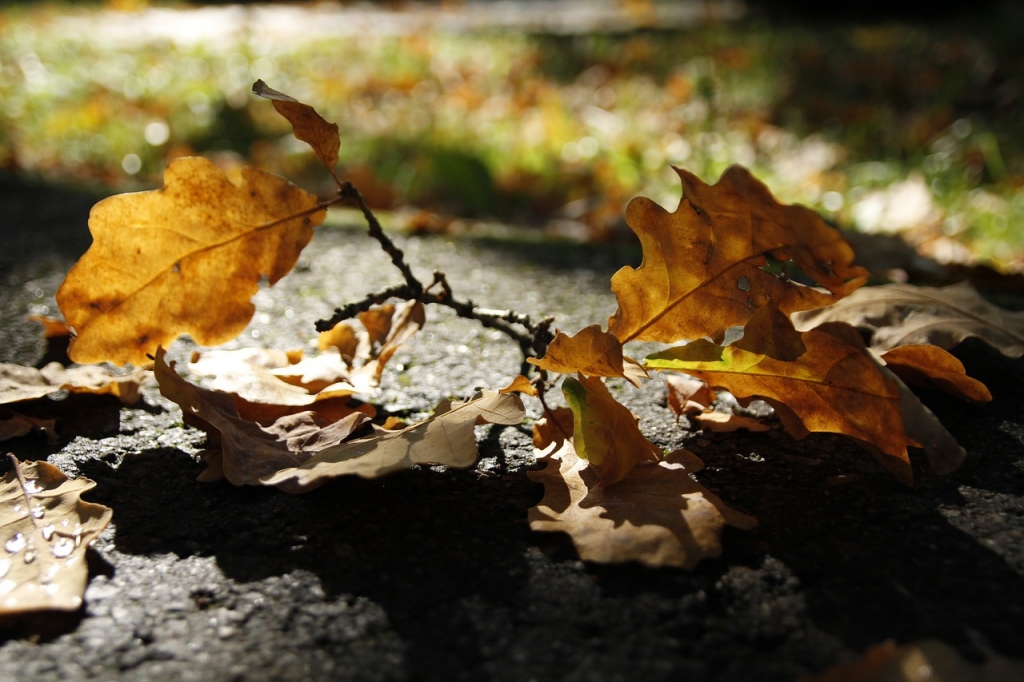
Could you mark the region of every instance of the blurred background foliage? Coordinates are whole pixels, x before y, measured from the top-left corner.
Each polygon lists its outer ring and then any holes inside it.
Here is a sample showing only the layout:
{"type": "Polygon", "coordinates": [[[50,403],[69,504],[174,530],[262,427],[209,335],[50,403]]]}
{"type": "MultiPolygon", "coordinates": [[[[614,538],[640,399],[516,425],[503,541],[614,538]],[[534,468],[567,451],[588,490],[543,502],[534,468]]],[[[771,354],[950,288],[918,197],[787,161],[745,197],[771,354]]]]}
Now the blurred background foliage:
{"type": "Polygon", "coordinates": [[[202,7],[120,0],[96,4],[40,2],[0,6],[0,169],[56,182],[74,182],[119,191],[157,186],[168,159],[185,154],[207,154],[233,174],[246,162],[280,173],[314,191],[331,192],[315,159],[268,103],[249,94],[257,78],[314,106],[342,129],[341,169],[379,209],[415,208],[405,223],[416,230],[455,229],[470,218],[525,224],[584,239],[614,239],[628,233],[620,217],[627,200],[640,192],[674,209],[680,192],[670,165],[684,166],[711,182],[731,163],[747,165],[784,201],[807,204],[841,226],[897,234],[939,262],[988,263],[1004,271],[1024,271],[1024,18],[1012,3],[934,17],[808,17],[767,4],[695,2],[696,16],[672,14],[685,3],[609,0],[612,24],[562,2],[542,23],[508,24],[490,3],[491,26],[477,3],[423,5],[221,5],[202,7]]]}

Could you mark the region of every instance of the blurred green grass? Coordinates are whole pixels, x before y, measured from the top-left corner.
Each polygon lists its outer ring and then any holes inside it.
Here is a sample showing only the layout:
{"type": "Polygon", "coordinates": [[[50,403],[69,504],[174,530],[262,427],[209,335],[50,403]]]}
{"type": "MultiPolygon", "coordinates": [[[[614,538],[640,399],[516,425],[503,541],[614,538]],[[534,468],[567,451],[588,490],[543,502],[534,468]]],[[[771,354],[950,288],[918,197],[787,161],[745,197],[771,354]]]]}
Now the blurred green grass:
{"type": "Polygon", "coordinates": [[[927,24],[783,23],[757,19],[665,30],[652,27],[621,33],[558,34],[495,30],[363,34],[354,39],[277,40],[245,30],[233,40],[108,39],[101,17],[126,17],[107,10],[46,3],[0,9],[0,167],[49,179],[100,185],[118,191],[157,186],[168,158],[189,153],[209,154],[230,170],[245,161],[286,175],[310,189],[329,192],[312,154],[290,136],[288,124],[248,91],[256,77],[310,104],[342,128],[341,168],[379,209],[411,205],[444,214],[542,225],[555,219],[596,240],[622,233],[621,210],[639,192],[673,208],[680,194],[670,164],[684,166],[712,182],[732,162],[747,165],[784,201],[805,203],[840,225],[899,233],[925,253],[941,260],[985,262],[1005,270],[1024,270],[1024,151],[1022,24],[997,14],[927,24]]]}

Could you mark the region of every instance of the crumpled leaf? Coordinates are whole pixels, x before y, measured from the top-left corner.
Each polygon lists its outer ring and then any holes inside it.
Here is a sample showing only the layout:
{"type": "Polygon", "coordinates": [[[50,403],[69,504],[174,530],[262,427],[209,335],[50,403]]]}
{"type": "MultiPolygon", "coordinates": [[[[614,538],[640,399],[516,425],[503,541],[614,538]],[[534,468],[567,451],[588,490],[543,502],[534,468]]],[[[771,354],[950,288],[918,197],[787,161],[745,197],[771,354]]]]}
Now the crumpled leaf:
{"type": "Polygon", "coordinates": [[[639,387],[642,380],[649,377],[641,365],[635,360],[623,354],[622,344],[615,335],[602,330],[598,324],[587,326],[571,338],[559,331],[548,346],[545,356],[541,359],[527,358],[528,362],[548,371],[569,374],[580,373],[588,376],[611,377],[622,377],[639,387]]]}
{"type": "Polygon", "coordinates": [[[992,396],[985,384],[966,375],[966,370],[958,359],[939,347],[930,345],[906,345],[897,347],[880,355],[887,368],[909,385],[942,390],[958,397],[978,403],[986,403],[992,401],[992,396]]]}
{"type": "Polygon", "coordinates": [[[707,411],[696,415],[692,418],[705,430],[718,433],[732,432],[743,429],[752,432],[760,432],[769,431],[771,427],[757,419],[741,415],[722,413],[724,412],[707,411]]]}
{"type": "Polygon", "coordinates": [[[622,341],[644,340],[668,343],[707,336],[719,341],[726,328],[744,325],[758,309],[773,300],[785,314],[826,306],[853,291],[867,279],[867,270],[852,265],[855,253],[838,232],[807,207],[778,204],[767,188],[746,170],[734,165],[711,187],[687,171],[676,169],[683,183],[683,200],[672,214],[645,197],[636,198],[627,206],[626,221],[642,241],[643,261],[639,268],[623,267],[612,277],[612,289],[618,301],[618,309],[608,322],[609,330],[622,341]],[[791,262],[824,289],[799,284],[765,269],[768,260],[791,262]]]}
{"type": "Polygon", "coordinates": [[[614,398],[599,378],[580,375],[578,380],[568,376],[563,380],[562,389],[574,417],[573,444],[578,456],[588,461],[592,470],[603,485],[611,485],[625,478],[636,465],[643,461],[658,461],[663,453],[639,431],[638,418],[614,398]]]}
{"type": "Polygon", "coordinates": [[[521,399],[514,393],[487,392],[467,402],[440,403],[431,418],[397,431],[377,431],[373,436],[354,440],[323,450],[300,466],[283,470],[262,480],[264,484],[277,486],[289,492],[308,491],[331,478],[352,474],[367,478],[375,478],[419,464],[439,464],[459,468],[471,466],[479,456],[473,428],[479,422],[513,425],[518,423],[526,416],[521,399]]]}
{"type": "Polygon", "coordinates": [[[647,368],[677,370],[699,377],[714,387],[728,390],[739,399],[761,398],[774,407],[788,433],[799,439],[811,432],[830,432],[848,435],[869,445],[872,452],[902,483],[912,485],[912,473],[906,448],[915,444],[905,432],[900,410],[901,396],[896,382],[879,367],[861,343],[856,342],[856,331],[846,327],[851,333],[847,338],[819,329],[798,333],[786,317],[772,304],[760,310],[745,328],[743,338],[728,346],[719,346],[705,339],[652,354],[646,358],[647,368]]]}
{"type": "Polygon", "coordinates": [[[926,680],[933,682],[1007,682],[1024,679],[1024,663],[992,654],[982,664],[975,664],[966,660],[951,646],[938,640],[925,639],[898,646],[891,640],[869,648],[860,660],[852,663],[840,663],[817,675],[800,677],[800,682],[919,682],[926,680]]]}
{"type": "Polygon", "coordinates": [[[221,451],[221,456],[212,456],[208,463],[213,471],[201,473],[202,480],[217,480],[219,472],[234,485],[258,485],[262,477],[269,476],[280,470],[304,463],[317,452],[343,441],[369,418],[361,412],[354,412],[338,421],[327,421],[311,410],[284,415],[265,425],[240,415],[233,394],[202,388],[188,382],[174,371],[174,363],[165,363],[165,352],[161,347],[157,352],[154,370],[162,394],[180,406],[186,423],[206,431],[221,451]]]}
{"type": "Polygon", "coordinates": [[[0,615],[39,610],[75,611],[80,608],[88,576],[86,549],[111,521],[112,510],[102,505],[81,500],[81,495],[96,486],[94,482],[84,477],[70,480],[57,468],[44,461],[20,463],[0,481],[0,539],[6,551],[0,554],[0,615]],[[25,482],[24,488],[18,477],[19,469],[25,482]]]}
{"type": "Polygon", "coordinates": [[[532,530],[565,532],[570,535],[581,559],[599,563],[617,563],[636,561],[650,567],[672,566],[692,570],[703,558],[721,555],[721,537],[724,526],[729,525],[746,530],[756,527],[756,519],[729,507],[690,476],[704,466],[698,457],[685,450],[677,450],[658,462],[642,462],[632,469],[624,479],[613,485],[605,486],[585,460],[577,456],[571,442],[550,443],[547,451],[539,454],[545,463],[544,470],[528,472],[528,477],[545,485],[545,497],[529,511],[528,519],[532,530]]]}
{"type": "Polygon", "coordinates": [[[840,302],[820,310],[803,312],[793,316],[794,325],[803,331],[829,321],[845,322],[871,332],[869,347],[881,351],[912,344],[930,344],[949,350],[968,337],[977,337],[1007,356],[1015,358],[1024,356],[1024,312],[1009,312],[984,300],[969,283],[965,282],[940,288],[914,286],[907,284],[892,284],[863,288],[840,302]]]}
{"type": "Polygon", "coordinates": [[[701,413],[714,402],[715,396],[710,387],[702,380],[683,374],[671,374],[666,376],[667,396],[668,407],[677,415],[677,422],[679,416],[701,413]]]}
{"type": "Polygon", "coordinates": [[[311,146],[320,160],[332,174],[337,163],[340,146],[339,128],[337,124],[327,122],[316,112],[314,108],[271,88],[263,80],[257,80],[252,87],[253,94],[271,100],[275,110],[292,124],[295,137],[311,146]]]}
{"type": "Polygon", "coordinates": [[[125,405],[134,405],[141,397],[140,387],[152,376],[148,370],[139,369],[127,374],[115,374],[105,367],[90,365],[75,366],[67,368],[57,362],[52,362],[40,369],[0,362],[0,404],[37,399],[64,390],[75,393],[110,394],[119,398],[125,405]]]}
{"type": "Polygon", "coordinates": [[[86,254],[74,265],[55,295],[64,317],[77,334],[69,348],[69,356],[77,362],[145,363],[158,346],[167,345],[180,334],[189,333],[199,345],[218,345],[240,334],[255,311],[251,300],[263,275],[273,284],[293,268],[299,254],[313,236],[313,227],[323,221],[327,210],[317,210],[317,198],[277,176],[250,168],[242,169],[242,185],[236,186],[211,161],[196,156],[173,159],[165,170],[163,189],[113,196],[94,205],[88,221],[94,240],[86,254]]]}

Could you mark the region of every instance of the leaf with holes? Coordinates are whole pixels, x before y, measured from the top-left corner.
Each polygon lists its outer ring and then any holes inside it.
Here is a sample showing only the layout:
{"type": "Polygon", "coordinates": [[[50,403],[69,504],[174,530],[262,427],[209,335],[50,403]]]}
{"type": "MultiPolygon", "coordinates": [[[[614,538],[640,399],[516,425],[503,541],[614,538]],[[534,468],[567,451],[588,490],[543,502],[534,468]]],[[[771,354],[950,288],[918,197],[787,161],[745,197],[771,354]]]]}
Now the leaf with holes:
{"type": "Polygon", "coordinates": [[[109,197],[94,206],[88,220],[94,243],[68,274],[56,295],[59,307],[76,334],[68,353],[77,362],[144,363],[159,347],[188,332],[201,345],[215,345],[232,339],[247,325],[255,310],[251,300],[263,275],[273,284],[290,271],[313,234],[313,228],[327,215],[314,196],[276,176],[250,168],[243,169],[241,185],[236,186],[210,161],[195,156],[174,159],[165,170],[163,189],[109,197]]]}
{"type": "Polygon", "coordinates": [[[767,188],[746,170],[733,165],[715,185],[708,186],[686,170],[675,169],[683,183],[683,200],[672,214],[645,197],[636,198],[627,206],[626,221],[642,241],[643,261],[639,268],[624,267],[612,277],[612,289],[618,301],[618,309],[608,322],[609,330],[623,342],[641,340],[669,343],[708,336],[718,341],[728,327],[744,325],[756,311],[772,300],[785,314],[826,306],[854,291],[867,279],[866,270],[852,265],[854,253],[839,233],[808,208],[778,204],[767,188]],[[797,269],[818,286],[800,285],[788,277],[788,271],[771,272],[768,261],[797,269]]]}

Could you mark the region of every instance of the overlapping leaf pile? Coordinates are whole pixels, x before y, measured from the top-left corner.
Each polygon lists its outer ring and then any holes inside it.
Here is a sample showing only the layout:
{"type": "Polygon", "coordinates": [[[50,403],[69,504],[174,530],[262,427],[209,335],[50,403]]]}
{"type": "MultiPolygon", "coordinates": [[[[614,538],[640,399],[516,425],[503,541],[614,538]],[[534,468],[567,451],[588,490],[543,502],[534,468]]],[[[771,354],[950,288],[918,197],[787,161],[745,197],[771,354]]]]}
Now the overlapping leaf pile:
{"type": "MultiPolygon", "coordinates": [[[[673,213],[642,197],[629,204],[626,219],[641,241],[644,259],[639,268],[623,267],[610,281],[619,306],[607,323],[552,337],[512,311],[498,315],[456,301],[440,273],[429,287],[419,283],[353,187],[335,177],[339,130],[306,105],[259,83],[254,86],[312,147],[340,188],[337,196],[324,202],[276,176],[245,168],[238,186],[204,158],[181,158],[168,165],[163,189],[110,198],[96,205],[89,220],[95,242],[57,291],[58,304],[75,335],[68,352],[74,361],[142,364],[152,357],[161,392],[181,407],[185,422],[208,433],[204,481],[224,478],[237,485],[269,485],[300,493],[340,475],[375,477],[422,464],[468,467],[478,459],[473,427],[478,423],[518,424],[526,413],[518,393],[542,396],[558,374],[568,408],[548,409],[534,429],[534,446],[544,468],[530,475],[545,485],[545,499],[529,512],[533,529],[568,532],[585,560],[693,567],[704,557],[719,555],[723,526],[751,529],[757,520],[731,508],[694,480],[703,462],[685,449],[666,454],[641,432],[637,418],[613,396],[606,379],[640,385],[652,370],[671,372],[668,401],[673,410],[719,430],[770,427],[710,410],[715,390],[728,391],[743,405],[757,398],[770,404],[785,430],[797,439],[819,431],[853,437],[903,483],[913,483],[908,447],[921,447],[939,473],[957,468],[965,453],[907,386],[932,386],[980,403],[991,397],[945,349],[969,334],[981,336],[1015,358],[1024,347],[1021,317],[986,308],[962,289],[927,291],[895,287],[856,291],[867,278],[838,232],[805,207],[781,205],[745,168],[732,167],[713,186],[678,168],[684,196],[673,213]],[[261,276],[273,283],[288,273],[332,202],[354,199],[407,284],[369,296],[349,311],[360,323],[341,322],[320,335],[318,356],[269,350],[207,351],[192,358],[189,381],[166,359],[165,346],[186,332],[201,344],[219,344],[238,334],[255,312],[251,300],[261,276]],[[505,389],[483,392],[464,402],[441,402],[430,418],[415,424],[373,423],[378,410],[361,400],[379,383],[387,361],[426,323],[425,302],[441,304],[512,335],[524,350],[537,378],[518,377],[505,389]],[[635,340],[670,345],[640,361],[626,355],[624,344],[635,340]],[[847,320],[874,333],[870,349],[847,320]],[[514,322],[534,334],[530,339],[509,331],[514,322]],[[897,323],[908,333],[901,338],[892,331],[897,323]]],[[[51,367],[38,376],[8,371],[2,391],[16,401],[75,385],[70,374],[51,367]]],[[[90,390],[122,391],[123,381],[109,377],[90,390]]]]}

